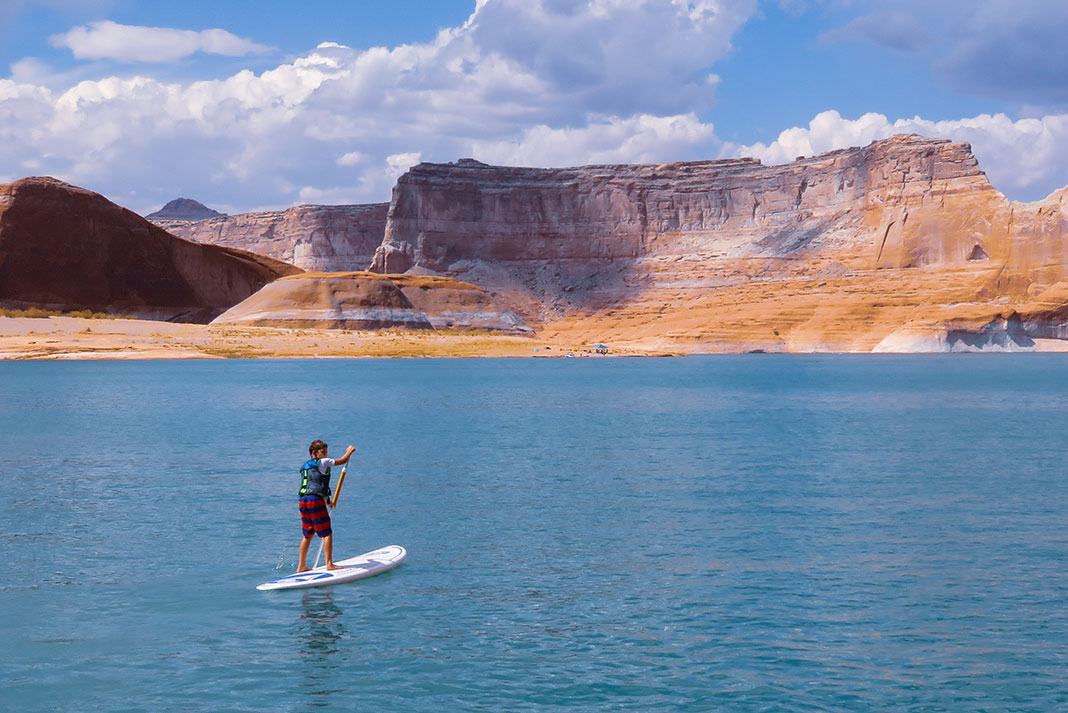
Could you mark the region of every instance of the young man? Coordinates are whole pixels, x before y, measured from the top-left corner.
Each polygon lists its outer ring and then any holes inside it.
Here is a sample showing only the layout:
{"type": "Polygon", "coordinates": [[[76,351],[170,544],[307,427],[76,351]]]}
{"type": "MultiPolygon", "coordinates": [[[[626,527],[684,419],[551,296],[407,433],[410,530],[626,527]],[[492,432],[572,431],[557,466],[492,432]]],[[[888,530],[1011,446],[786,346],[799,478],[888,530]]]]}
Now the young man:
{"type": "Polygon", "coordinates": [[[299,507],[301,516],[303,536],[300,546],[297,573],[307,571],[306,558],[313,535],[318,534],[323,541],[323,549],[326,559],[326,569],[331,570],[342,569],[333,563],[332,554],[332,534],[331,523],[327,507],[327,502],[331,495],[330,480],[332,466],[346,464],[356,449],[353,445],[348,446],[344,456],[335,460],[327,457],[328,445],[320,440],[314,440],[309,447],[310,458],[301,468],[302,481],[300,490],[299,507]]]}

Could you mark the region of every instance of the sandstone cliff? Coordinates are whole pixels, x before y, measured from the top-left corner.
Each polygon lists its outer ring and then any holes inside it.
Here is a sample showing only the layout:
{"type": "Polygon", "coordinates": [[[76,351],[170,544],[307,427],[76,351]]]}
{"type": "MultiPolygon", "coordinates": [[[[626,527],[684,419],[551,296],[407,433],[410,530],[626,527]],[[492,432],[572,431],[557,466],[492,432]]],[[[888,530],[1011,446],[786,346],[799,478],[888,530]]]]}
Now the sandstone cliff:
{"type": "Polygon", "coordinates": [[[989,184],[967,144],[902,135],[864,147],[837,151],[779,166],[765,166],[752,159],[648,165],[539,169],[494,167],[466,159],[453,164],[420,164],[401,177],[394,190],[383,241],[371,269],[390,273],[409,271],[454,276],[492,289],[548,336],[622,343],[641,341],[687,350],[870,351],[910,328],[931,335],[957,333],[976,335],[976,344],[1028,346],[1028,339],[1065,336],[1063,280],[1068,279],[1068,229],[1063,191],[1038,204],[1010,203],[989,184]],[[963,304],[975,307],[963,323],[959,312],[963,304]]]}
{"type": "Polygon", "coordinates": [[[0,186],[0,304],[15,307],[37,306],[65,310],[83,309],[130,314],[147,318],[197,322],[208,320],[282,275],[300,272],[293,266],[239,250],[194,244],[177,238],[97,194],[50,178],[28,178],[0,186]]]}
{"type": "Polygon", "coordinates": [[[330,273],[310,272],[284,278],[270,284],[215,319],[213,323],[302,328],[380,329],[384,328],[527,333],[531,331],[518,316],[497,304],[484,289],[451,278],[404,275],[380,275],[368,272],[330,273]]]}
{"type": "Polygon", "coordinates": [[[157,224],[175,235],[195,242],[237,248],[268,256],[308,270],[331,271],[349,271],[366,269],[383,238],[388,204],[321,206],[305,205],[282,211],[251,213],[194,221],[157,220],[157,224]]]}

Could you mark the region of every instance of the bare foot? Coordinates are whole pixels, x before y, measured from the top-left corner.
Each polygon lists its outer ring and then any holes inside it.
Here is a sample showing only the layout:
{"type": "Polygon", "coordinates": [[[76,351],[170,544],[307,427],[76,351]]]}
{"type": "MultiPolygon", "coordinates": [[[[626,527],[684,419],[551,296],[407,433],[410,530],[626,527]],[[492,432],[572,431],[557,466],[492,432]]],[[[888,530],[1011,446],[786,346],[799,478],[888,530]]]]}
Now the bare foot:
{"type": "Polygon", "coordinates": [[[305,566],[303,567],[298,567],[297,571],[296,572],[298,573],[302,573],[310,570],[305,566]]]}
{"type": "Polygon", "coordinates": [[[328,571],[344,569],[344,567],[339,566],[332,563],[327,563],[326,568],[328,571]]]}

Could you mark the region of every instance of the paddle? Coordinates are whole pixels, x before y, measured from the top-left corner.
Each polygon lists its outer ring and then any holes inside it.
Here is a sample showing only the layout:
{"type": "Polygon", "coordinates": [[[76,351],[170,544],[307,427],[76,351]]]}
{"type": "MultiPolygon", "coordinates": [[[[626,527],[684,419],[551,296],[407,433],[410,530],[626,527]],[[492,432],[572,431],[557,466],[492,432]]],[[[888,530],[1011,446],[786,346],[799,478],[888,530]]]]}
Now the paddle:
{"type": "MultiPolygon", "coordinates": [[[[331,509],[336,507],[341,490],[347,471],[347,462],[343,467],[338,480],[337,485],[330,503],[331,509]]],[[[323,539],[319,537],[320,545],[315,562],[312,569],[314,569],[318,567],[319,560],[323,551],[323,539]]]]}

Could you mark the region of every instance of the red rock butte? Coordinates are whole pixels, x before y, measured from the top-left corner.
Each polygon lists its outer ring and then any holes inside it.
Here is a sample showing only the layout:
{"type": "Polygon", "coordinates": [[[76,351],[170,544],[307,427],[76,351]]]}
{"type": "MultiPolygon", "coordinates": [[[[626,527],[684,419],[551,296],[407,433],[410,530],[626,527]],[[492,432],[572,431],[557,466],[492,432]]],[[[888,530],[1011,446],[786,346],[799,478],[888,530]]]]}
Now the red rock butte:
{"type": "Polygon", "coordinates": [[[95,193],[53,179],[37,177],[0,185],[0,304],[9,307],[41,307],[60,310],[88,309],[162,320],[205,322],[279,277],[300,272],[299,268],[241,250],[196,244],[178,238],[95,193]]]}

